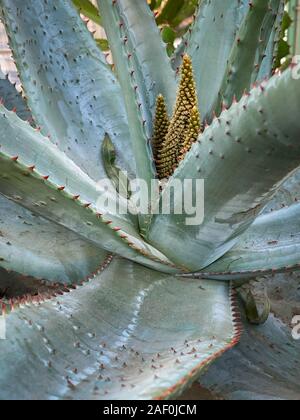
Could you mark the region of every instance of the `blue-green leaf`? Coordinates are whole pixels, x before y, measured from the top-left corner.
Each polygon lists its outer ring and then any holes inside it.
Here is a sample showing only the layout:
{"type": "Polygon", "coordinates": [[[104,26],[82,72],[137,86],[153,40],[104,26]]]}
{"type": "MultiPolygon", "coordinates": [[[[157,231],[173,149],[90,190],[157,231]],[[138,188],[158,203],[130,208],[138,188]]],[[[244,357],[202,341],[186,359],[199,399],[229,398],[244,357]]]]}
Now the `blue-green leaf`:
{"type": "Polygon", "coordinates": [[[133,172],[135,168],[126,116],[125,108],[120,87],[104,57],[70,0],[60,0],[55,2],[30,0],[16,0],[13,4],[8,0],[1,0],[1,13],[10,39],[10,43],[32,114],[45,136],[50,135],[52,141],[95,181],[105,177],[101,154],[101,147],[105,132],[109,134],[117,148],[118,164],[129,172],[133,172]]]}
{"type": "Polygon", "coordinates": [[[209,281],[188,281],[152,271],[127,261],[116,258],[104,272],[82,288],[48,302],[21,306],[6,316],[7,340],[0,340],[0,399],[93,399],[169,399],[178,395],[197,378],[205,368],[225,351],[237,343],[240,333],[234,319],[235,315],[232,305],[231,289],[228,283],[209,281]]]}
{"type": "Polygon", "coordinates": [[[149,234],[149,241],[177,263],[183,264],[192,271],[203,269],[221,257],[237,243],[241,234],[249,227],[275,191],[274,186],[300,164],[300,149],[299,144],[300,122],[294,110],[300,108],[300,81],[293,78],[291,69],[280,75],[274,76],[270,81],[252,90],[250,94],[226,111],[207,128],[181,164],[164,190],[162,200],[170,195],[173,181],[180,181],[182,186],[185,179],[205,179],[205,217],[202,225],[187,226],[186,221],[188,216],[184,211],[182,215],[155,215],[149,234]],[[289,97],[288,105],[281,98],[289,97]]]}
{"type": "Polygon", "coordinates": [[[229,252],[219,260],[204,270],[199,276],[201,278],[230,279],[228,280],[251,278],[265,273],[286,272],[300,270],[300,204],[294,204],[288,208],[266,213],[259,217],[255,222],[241,237],[237,245],[229,252]]]}
{"type": "Polygon", "coordinates": [[[175,269],[168,259],[152,247],[144,242],[138,233],[136,217],[128,209],[128,202],[109,190],[106,185],[97,184],[90,178],[50,141],[21,120],[13,113],[0,106],[0,160],[1,164],[0,183],[0,193],[31,211],[80,235],[84,238],[102,248],[114,253],[118,253],[126,258],[137,260],[141,263],[156,268],[174,272],[175,269]]]}
{"type": "MultiPolygon", "coordinates": [[[[191,57],[194,65],[200,111],[202,116],[203,120],[210,119],[212,114],[213,108],[217,100],[219,91],[223,80],[229,57],[235,39],[236,33],[242,19],[249,7],[248,1],[232,0],[218,0],[214,1],[208,0],[202,0],[200,4],[194,25],[179,50],[179,56],[184,49],[191,57]],[[188,47],[185,48],[185,42],[188,47]]],[[[178,66],[180,63],[180,59],[176,61],[178,66]]]]}
{"type": "MultiPolygon", "coordinates": [[[[153,133],[153,124],[156,99],[159,94],[164,94],[170,114],[175,101],[176,91],[175,77],[153,15],[146,0],[130,0],[114,1],[100,0],[98,1],[113,57],[116,70],[124,95],[127,111],[132,143],[136,161],[138,178],[145,180],[150,188],[151,180],[156,177],[156,173],[150,141],[153,133]]],[[[148,223],[148,218],[140,217],[140,223],[143,230],[148,223]]]]}
{"type": "Polygon", "coordinates": [[[259,49],[261,34],[263,23],[268,15],[269,9],[269,0],[253,0],[249,9],[236,35],[233,47],[230,53],[226,70],[214,109],[219,115],[222,108],[222,102],[225,102],[226,106],[230,106],[235,96],[239,101],[245,90],[249,90],[251,85],[252,76],[255,71],[255,65],[256,53],[259,49]]]}
{"type": "Polygon", "coordinates": [[[14,271],[24,275],[55,282],[59,282],[68,284],[80,282],[88,276],[97,271],[101,263],[101,255],[105,254],[100,248],[85,241],[81,237],[67,229],[38,216],[0,195],[0,266],[9,271],[14,271]]]}
{"type": "MultiPolygon", "coordinates": [[[[261,280],[267,285],[268,295],[271,301],[271,309],[273,313],[265,325],[257,327],[245,323],[245,330],[239,345],[214,364],[210,369],[200,380],[201,384],[224,400],[299,400],[300,390],[300,366],[299,362],[300,346],[300,341],[293,338],[290,324],[300,303],[300,287],[299,276],[296,274],[292,276],[281,275],[266,277],[261,280]]],[[[296,334],[299,329],[293,324],[296,334]]]]}
{"type": "Polygon", "coordinates": [[[24,120],[32,122],[32,116],[28,108],[28,106],[25,100],[22,96],[16,89],[14,85],[9,81],[8,76],[6,76],[0,71],[0,100],[5,106],[8,110],[16,112],[19,117],[24,120]]]}
{"type": "Polygon", "coordinates": [[[285,4],[284,0],[272,0],[270,6],[269,10],[263,23],[261,34],[261,43],[257,53],[256,66],[256,70],[251,78],[254,81],[260,82],[264,79],[270,77],[274,68],[274,63],[277,53],[278,43],[279,43],[282,30],[282,22],[284,15],[284,10],[285,4]]]}

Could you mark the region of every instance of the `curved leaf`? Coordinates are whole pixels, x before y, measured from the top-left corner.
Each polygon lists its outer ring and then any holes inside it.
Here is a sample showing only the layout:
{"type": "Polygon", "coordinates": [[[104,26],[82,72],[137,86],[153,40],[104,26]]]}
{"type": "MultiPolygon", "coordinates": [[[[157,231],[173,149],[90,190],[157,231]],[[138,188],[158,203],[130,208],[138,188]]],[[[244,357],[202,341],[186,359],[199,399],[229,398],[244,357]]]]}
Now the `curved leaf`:
{"type": "Polygon", "coordinates": [[[18,116],[22,119],[26,121],[31,121],[32,117],[25,100],[8,79],[8,76],[6,76],[0,71],[0,100],[5,106],[8,110],[16,112],[18,116]]]}
{"type": "Polygon", "coordinates": [[[274,61],[277,54],[278,44],[280,40],[280,36],[282,31],[282,23],[284,15],[285,1],[283,0],[272,0],[262,28],[261,37],[262,42],[259,48],[258,54],[257,67],[257,77],[253,76],[253,81],[260,82],[264,79],[270,77],[274,68],[274,61]]]}
{"type": "MultiPolygon", "coordinates": [[[[218,97],[218,95],[227,65],[228,60],[235,38],[236,32],[244,15],[249,7],[249,0],[224,0],[220,1],[202,0],[200,4],[194,25],[188,35],[184,40],[179,51],[179,55],[181,55],[181,51],[187,44],[186,53],[191,56],[196,73],[196,80],[200,110],[203,120],[211,119],[213,108],[218,97]]],[[[181,60],[177,60],[177,67],[178,67],[181,60]]]]}
{"type": "MultiPolygon", "coordinates": [[[[164,44],[162,42],[153,14],[150,9],[145,0],[126,0],[111,2],[99,0],[98,2],[104,17],[104,25],[107,33],[117,72],[123,91],[134,91],[135,83],[138,88],[138,99],[141,103],[141,112],[136,112],[142,116],[140,123],[146,120],[146,136],[151,137],[153,130],[153,121],[155,113],[155,108],[157,96],[161,93],[164,97],[169,111],[171,114],[176,98],[176,86],[175,75],[171,68],[164,44]],[[128,53],[132,56],[128,60],[128,53]]],[[[127,108],[131,107],[136,105],[136,95],[133,101],[131,93],[128,101],[127,108]]]]}
{"type": "MultiPolygon", "coordinates": [[[[53,183],[60,187],[64,187],[80,201],[84,203],[92,203],[95,207],[103,194],[113,200],[113,192],[107,191],[105,184],[99,183],[97,184],[87,175],[71,160],[45,137],[40,134],[38,130],[33,130],[30,125],[21,120],[13,113],[7,111],[4,107],[0,105],[0,136],[1,152],[8,157],[15,158],[15,161],[19,161],[33,171],[39,172],[41,176],[46,176],[53,183]]],[[[120,200],[120,209],[118,218],[131,225],[131,228],[137,229],[137,223],[136,219],[126,211],[126,200],[120,200]]],[[[117,212],[109,209],[105,212],[110,213],[112,217],[117,212]]]]}
{"type": "Polygon", "coordinates": [[[288,272],[300,269],[299,262],[300,264],[298,237],[298,221],[300,206],[297,204],[300,200],[300,171],[298,167],[292,174],[285,179],[278,187],[274,195],[264,208],[261,214],[254,223],[241,237],[237,245],[222,258],[200,273],[196,273],[191,277],[208,278],[212,278],[224,280],[242,279],[253,278],[253,275],[258,274],[272,272],[288,272]]]}
{"type": "Polygon", "coordinates": [[[0,195],[0,266],[9,271],[14,271],[29,276],[46,279],[49,281],[65,283],[76,283],[82,280],[92,273],[96,272],[100,264],[103,251],[97,247],[85,241],[79,236],[72,232],[54,223],[52,223],[34,214],[0,195]]]}
{"type": "Polygon", "coordinates": [[[154,215],[149,237],[150,242],[177,263],[181,263],[191,270],[195,271],[206,267],[221,257],[237,243],[241,234],[249,227],[276,190],[275,184],[280,182],[289,172],[299,166],[300,160],[299,138],[300,122],[294,111],[300,107],[300,81],[293,79],[292,72],[289,70],[281,75],[274,76],[270,81],[255,89],[238,104],[233,105],[230,110],[226,111],[207,128],[181,164],[164,190],[162,200],[171,194],[172,183],[177,180],[183,184],[185,179],[205,179],[205,217],[202,225],[186,226],[187,214],[177,215],[154,215]],[[289,97],[288,106],[281,98],[289,97]]]}
{"type": "Polygon", "coordinates": [[[12,4],[10,0],[1,0],[1,11],[20,76],[34,118],[45,136],[51,135],[51,141],[63,151],[95,181],[105,177],[101,156],[101,147],[105,132],[109,133],[117,149],[118,161],[122,167],[130,172],[134,172],[134,163],[125,109],[120,87],[92,36],[88,31],[70,0],[60,0],[55,2],[30,0],[17,0],[12,4]]]}
{"type": "Polygon", "coordinates": [[[286,178],[278,188],[275,193],[271,200],[268,202],[263,211],[263,213],[268,213],[271,211],[279,210],[285,207],[288,207],[300,201],[300,170],[298,167],[291,175],[286,178]]]}
{"type": "Polygon", "coordinates": [[[265,214],[257,218],[253,225],[241,236],[237,245],[229,252],[219,260],[204,270],[199,276],[205,278],[251,278],[262,273],[277,272],[284,272],[300,270],[300,205],[296,204],[291,207],[265,214]]]}
{"type": "MultiPolygon", "coordinates": [[[[69,290],[68,288],[75,288],[75,285],[69,285],[45,280],[40,278],[38,279],[34,277],[28,276],[11,271],[7,271],[0,266],[0,302],[2,306],[4,301],[9,301],[11,305],[12,305],[25,299],[25,295],[27,299],[34,297],[41,299],[43,295],[48,297],[46,298],[54,297],[58,295],[61,295],[69,290]]],[[[0,322],[3,321],[2,317],[0,322]]],[[[1,335],[3,334],[1,330],[1,335]]]]}
{"type": "MultiPolygon", "coordinates": [[[[150,8],[145,0],[128,0],[116,1],[98,0],[99,8],[103,17],[104,25],[113,56],[114,62],[125,100],[131,134],[132,145],[135,155],[138,178],[145,180],[150,188],[152,178],[157,177],[150,142],[153,132],[153,125],[156,99],[159,94],[164,95],[170,113],[175,102],[176,90],[175,78],[167,54],[150,8]]],[[[140,221],[142,230],[148,223],[148,218],[142,216],[140,221]]]]}
{"type": "Polygon", "coordinates": [[[129,213],[127,200],[115,196],[115,192],[110,192],[105,185],[98,185],[82,171],[54,145],[14,114],[1,107],[0,116],[0,159],[1,163],[0,184],[0,193],[33,212],[55,223],[62,225],[102,248],[114,253],[118,253],[126,258],[133,259],[159,269],[175,271],[169,260],[141,239],[136,226],[134,217],[129,213]]]}
{"type": "Polygon", "coordinates": [[[298,275],[293,276],[280,275],[263,280],[268,284],[268,293],[271,300],[273,314],[265,325],[257,327],[246,324],[245,331],[239,345],[217,362],[201,379],[201,384],[211,390],[222,398],[230,400],[299,400],[300,390],[300,366],[299,362],[300,342],[293,339],[290,324],[295,314],[300,308],[299,279],[298,275]]]}
{"type": "Polygon", "coordinates": [[[227,283],[209,281],[191,282],[157,273],[124,260],[115,259],[107,270],[84,287],[48,302],[21,307],[6,316],[7,339],[0,341],[0,399],[52,399],[140,399],[169,398],[176,396],[195,379],[205,367],[238,341],[239,330],[234,320],[230,288],[227,283]]]}
{"type": "Polygon", "coordinates": [[[263,29],[263,24],[269,12],[269,0],[255,0],[251,1],[249,10],[242,23],[236,35],[233,47],[230,54],[227,67],[217,101],[214,108],[219,115],[222,107],[222,100],[229,107],[232,103],[234,96],[239,100],[242,96],[244,91],[250,89],[252,76],[255,71],[255,64],[256,53],[260,45],[261,32],[263,29]]]}

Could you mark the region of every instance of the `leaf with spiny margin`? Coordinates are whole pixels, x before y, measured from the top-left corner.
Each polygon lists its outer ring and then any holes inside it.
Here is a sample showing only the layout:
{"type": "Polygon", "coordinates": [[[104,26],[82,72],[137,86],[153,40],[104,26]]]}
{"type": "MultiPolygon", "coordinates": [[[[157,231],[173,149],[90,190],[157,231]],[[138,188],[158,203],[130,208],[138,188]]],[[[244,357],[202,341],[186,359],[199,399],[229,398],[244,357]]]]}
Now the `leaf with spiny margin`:
{"type": "Polygon", "coordinates": [[[298,401],[300,393],[300,366],[299,362],[300,342],[292,338],[290,323],[295,313],[295,308],[299,307],[300,299],[299,276],[296,272],[293,276],[280,275],[264,277],[261,282],[267,285],[267,292],[271,302],[271,308],[272,314],[266,324],[258,327],[249,325],[245,319],[244,333],[238,346],[218,360],[200,379],[201,385],[217,394],[221,398],[227,400],[294,400],[298,401]]]}
{"type": "Polygon", "coordinates": [[[116,153],[114,145],[108,135],[106,135],[102,145],[102,154],[103,162],[107,175],[111,181],[115,188],[118,193],[123,197],[130,200],[131,192],[130,185],[130,181],[126,173],[119,168],[116,164],[116,153]]]}
{"type": "Polygon", "coordinates": [[[203,120],[211,119],[214,108],[225,73],[228,60],[235,38],[236,32],[244,15],[249,7],[248,0],[225,0],[219,1],[203,0],[200,4],[193,27],[184,40],[177,53],[177,59],[175,58],[175,65],[179,68],[181,60],[180,57],[184,51],[192,58],[194,68],[196,72],[196,80],[200,110],[203,120]]]}
{"type": "Polygon", "coordinates": [[[235,39],[228,61],[227,68],[221,86],[218,97],[215,104],[214,109],[219,116],[223,101],[227,107],[232,103],[235,96],[239,101],[245,90],[250,90],[252,75],[255,70],[255,64],[256,52],[259,48],[261,32],[264,21],[268,13],[269,7],[269,0],[253,0],[249,9],[236,35],[235,39]]]}
{"type": "MultiPolygon", "coordinates": [[[[116,70],[123,92],[126,104],[132,143],[136,161],[138,178],[145,180],[150,188],[151,180],[156,178],[156,172],[150,143],[153,133],[153,122],[155,114],[156,97],[160,94],[164,96],[170,115],[176,98],[176,80],[152,12],[145,0],[129,0],[115,1],[99,0],[98,2],[103,18],[104,25],[112,53],[116,70]]],[[[140,223],[142,230],[147,222],[148,218],[141,217],[140,223]]]]}
{"type": "Polygon", "coordinates": [[[3,74],[0,69],[0,99],[7,109],[11,111],[15,111],[20,118],[26,121],[32,121],[32,117],[31,113],[28,108],[28,106],[25,100],[22,96],[16,89],[14,85],[9,81],[8,76],[3,74]]]}
{"type": "Polygon", "coordinates": [[[276,50],[281,33],[282,21],[284,14],[284,10],[285,0],[271,0],[268,11],[263,22],[260,33],[260,42],[256,54],[254,71],[252,75],[252,82],[260,82],[266,78],[269,78],[272,74],[274,66],[274,61],[276,54],[276,50]]]}
{"type": "Polygon", "coordinates": [[[75,233],[65,228],[36,215],[13,202],[0,195],[0,266],[9,271],[14,271],[30,277],[42,278],[52,282],[58,282],[67,284],[80,282],[88,276],[96,272],[99,267],[101,261],[102,249],[84,240],[75,233]]]}
{"type": "Polygon", "coordinates": [[[281,209],[285,207],[288,207],[300,201],[300,168],[298,168],[290,174],[279,186],[271,200],[268,202],[263,211],[263,214],[272,211],[281,209]]]}
{"type": "Polygon", "coordinates": [[[107,131],[116,145],[119,165],[130,173],[134,173],[135,168],[125,108],[120,87],[104,57],[70,0],[60,0],[55,2],[30,0],[15,0],[13,4],[8,0],[1,0],[1,14],[10,38],[10,43],[23,86],[33,115],[37,124],[41,126],[43,135],[51,135],[51,141],[56,145],[95,181],[105,177],[105,172],[101,158],[101,141],[107,131]]]}
{"type": "Polygon", "coordinates": [[[276,51],[282,30],[282,23],[284,15],[285,0],[271,0],[269,9],[264,20],[261,31],[260,40],[261,41],[256,55],[255,66],[256,66],[252,77],[252,83],[257,82],[258,83],[271,76],[274,68],[274,61],[277,55],[276,51]]]}
{"type": "Polygon", "coordinates": [[[22,306],[6,316],[7,340],[0,340],[0,399],[53,399],[107,399],[169,399],[177,396],[196,379],[206,367],[224,352],[237,343],[240,332],[236,323],[230,284],[221,282],[207,281],[189,281],[155,272],[128,261],[115,258],[107,269],[85,286],[49,302],[22,306]]]}
{"type": "Polygon", "coordinates": [[[240,103],[233,105],[230,110],[223,112],[202,134],[198,141],[187,155],[164,190],[162,197],[162,201],[172,193],[172,183],[181,181],[181,186],[186,179],[204,179],[205,187],[205,216],[202,225],[186,226],[186,218],[192,216],[187,214],[177,215],[154,215],[148,240],[176,263],[183,264],[192,271],[203,269],[227,253],[238,241],[240,236],[252,223],[265,206],[276,190],[275,184],[281,182],[284,177],[300,165],[300,147],[299,143],[300,121],[295,110],[300,108],[300,81],[293,78],[292,72],[289,68],[282,75],[278,74],[267,82],[251,91],[250,96],[244,96],[240,103]],[[288,106],[281,98],[289,97],[288,106]]]}
{"type": "Polygon", "coordinates": [[[8,112],[4,107],[0,105],[0,159],[1,163],[0,184],[0,193],[36,214],[65,227],[100,247],[110,252],[117,253],[125,257],[155,268],[170,271],[177,271],[170,262],[158,251],[143,241],[138,232],[136,217],[128,211],[128,201],[109,190],[106,185],[97,184],[83,172],[64,154],[46,138],[17,117],[14,113],[8,112]]]}
{"type": "Polygon", "coordinates": [[[241,236],[237,245],[220,259],[200,273],[194,274],[195,277],[227,280],[251,278],[266,273],[297,271],[300,270],[300,204],[295,204],[287,208],[264,214],[258,217],[252,226],[241,236]]]}
{"type": "MultiPolygon", "coordinates": [[[[48,297],[61,295],[70,289],[74,289],[77,285],[69,285],[45,280],[41,278],[37,278],[17,273],[13,271],[7,271],[0,266],[0,304],[2,307],[3,301],[8,302],[12,305],[25,297],[34,296],[38,299],[43,295],[48,297]]],[[[83,279],[81,279],[80,284],[82,283],[83,279]]],[[[99,260],[100,262],[100,255],[99,260]]]]}
{"type": "Polygon", "coordinates": [[[78,11],[98,25],[102,26],[102,20],[98,10],[93,4],[90,0],[72,0],[74,5],[77,7],[78,11]]]}
{"type": "Polygon", "coordinates": [[[300,210],[299,204],[294,204],[300,202],[300,171],[298,167],[279,185],[270,201],[266,205],[260,215],[253,224],[241,237],[238,244],[222,258],[200,273],[195,274],[196,277],[205,278],[212,278],[225,280],[242,279],[252,278],[257,272],[260,276],[263,272],[285,272],[293,270],[298,271],[300,267],[300,246],[298,242],[300,243],[297,233],[299,229],[297,217],[300,210]],[[253,258],[261,259],[257,266],[253,262],[253,258]],[[261,258],[267,261],[266,267],[262,262],[261,258]],[[245,256],[245,260],[241,260],[241,256],[245,256]],[[266,235],[271,235],[272,239],[267,237],[266,235]]]}

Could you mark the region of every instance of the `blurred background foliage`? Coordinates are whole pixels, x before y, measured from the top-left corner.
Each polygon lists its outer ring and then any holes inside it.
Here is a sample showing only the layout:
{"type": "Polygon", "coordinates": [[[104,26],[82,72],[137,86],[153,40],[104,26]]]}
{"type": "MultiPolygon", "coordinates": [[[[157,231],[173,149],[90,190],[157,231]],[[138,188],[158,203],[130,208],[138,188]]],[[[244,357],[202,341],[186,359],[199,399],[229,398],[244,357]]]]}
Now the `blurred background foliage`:
{"type": "MultiPolygon", "coordinates": [[[[151,9],[155,15],[157,23],[161,30],[162,38],[166,45],[169,56],[172,56],[176,48],[180,43],[183,37],[193,22],[194,15],[201,0],[147,0],[151,9]]],[[[297,53],[300,54],[300,22],[299,18],[300,12],[300,0],[286,0],[286,9],[282,24],[282,32],[278,47],[278,55],[274,65],[275,69],[286,65],[290,62],[293,55],[297,53]]],[[[96,25],[101,26],[101,15],[93,0],[73,0],[74,4],[82,14],[96,25]]],[[[109,46],[104,36],[96,36],[97,42],[100,48],[104,51],[109,51],[109,46]]]]}

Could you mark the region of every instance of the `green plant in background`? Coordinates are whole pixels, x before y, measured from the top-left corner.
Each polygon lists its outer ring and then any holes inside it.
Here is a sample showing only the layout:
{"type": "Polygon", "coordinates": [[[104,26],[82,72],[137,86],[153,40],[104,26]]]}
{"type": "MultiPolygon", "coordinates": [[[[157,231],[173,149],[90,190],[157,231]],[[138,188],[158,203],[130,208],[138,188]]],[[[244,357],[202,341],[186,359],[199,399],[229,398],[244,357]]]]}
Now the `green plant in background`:
{"type": "MultiPolygon", "coordinates": [[[[160,26],[163,41],[167,44],[167,51],[169,55],[173,54],[175,50],[174,44],[177,39],[182,37],[185,34],[193,20],[194,13],[198,4],[198,0],[170,0],[166,1],[158,0],[148,0],[149,6],[155,15],[157,24],[160,26]]],[[[90,0],[73,0],[74,5],[78,8],[79,12],[98,25],[101,25],[101,17],[98,10],[90,0]]],[[[110,48],[105,39],[97,40],[98,44],[103,51],[106,51],[110,48]]]]}
{"type": "MultiPolygon", "coordinates": [[[[233,287],[245,282],[240,291],[249,321],[258,324],[267,319],[270,308],[277,314],[269,318],[265,326],[255,327],[248,325],[240,345],[223,359],[201,379],[206,386],[229,398],[281,398],[299,396],[299,342],[293,341],[288,328],[299,292],[295,285],[300,281],[286,274],[300,269],[299,212],[300,123],[298,116],[300,101],[300,81],[294,66],[272,76],[282,26],[284,0],[202,0],[194,21],[172,63],[174,68],[182,68],[179,75],[173,70],[153,14],[147,2],[139,0],[98,0],[99,8],[114,63],[113,71],[71,1],[1,0],[1,12],[24,91],[24,98],[17,94],[6,78],[1,78],[0,137],[0,286],[2,311],[6,314],[7,339],[0,342],[0,398],[98,399],[103,398],[169,398],[179,395],[216,359],[239,342],[241,329],[233,287]],[[172,189],[172,182],[187,180],[205,180],[205,217],[202,225],[186,225],[187,214],[161,214],[155,210],[172,189]],[[136,176],[150,186],[153,179],[164,178],[156,203],[152,203],[152,214],[128,213],[126,187],[136,176]],[[104,206],[104,202],[114,203],[115,195],[98,181],[108,176],[122,198],[118,208],[104,206]],[[268,276],[283,272],[274,279],[268,276]]],[[[86,15],[96,12],[84,2],[77,6],[86,15]]],[[[165,14],[169,1],[159,15],[162,22],[165,14]]]]}
{"type": "Polygon", "coordinates": [[[79,12],[88,18],[93,22],[99,25],[103,24],[102,23],[101,18],[99,11],[90,0],[73,0],[73,4],[75,5],[79,12]]]}
{"type": "MultiPolygon", "coordinates": [[[[149,5],[155,15],[156,21],[161,30],[162,39],[167,45],[168,56],[172,56],[175,50],[175,44],[179,42],[189,29],[193,21],[195,12],[200,2],[199,0],[168,0],[164,1],[160,0],[148,0],[149,5]]],[[[276,25],[281,25],[281,32],[277,31],[277,47],[274,52],[277,54],[274,63],[274,68],[280,67],[283,60],[287,58],[286,64],[290,64],[290,56],[295,49],[295,42],[297,38],[293,21],[297,22],[297,18],[295,14],[297,11],[296,7],[298,0],[285,0],[286,5],[283,19],[278,20],[276,25]]],[[[98,9],[92,4],[90,0],[73,0],[74,4],[82,14],[98,25],[101,25],[101,18],[98,9]]],[[[109,46],[106,39],[97,39],[98,46],[104,51],[109,51],[109,46]]],[[[184,41],[179,48],[180,51],[184,49],[184,41]]]]}
{"type": "Polygon", "coordinates": [[[183,36],[188,29],[193,19],[193,17],[199,2],[198,0],[169,0],[164,2],[160,1],[151,1],[150,6],[156,13],[156,22],[161,28],[163,41],[167,44],[167,51],[170,56],[174,51],[174,44],[175,40],[183,36]]]}

